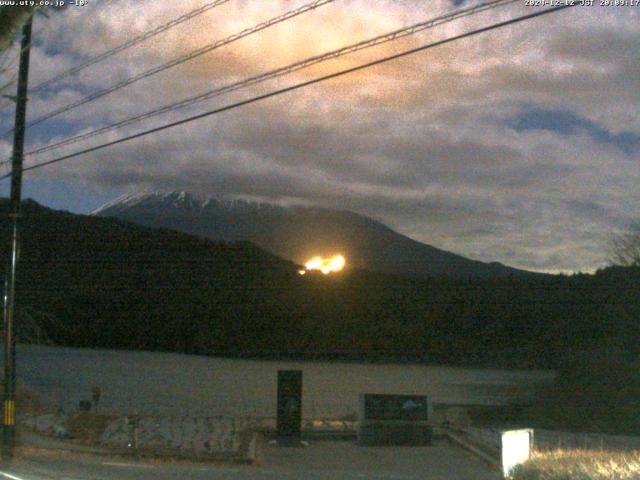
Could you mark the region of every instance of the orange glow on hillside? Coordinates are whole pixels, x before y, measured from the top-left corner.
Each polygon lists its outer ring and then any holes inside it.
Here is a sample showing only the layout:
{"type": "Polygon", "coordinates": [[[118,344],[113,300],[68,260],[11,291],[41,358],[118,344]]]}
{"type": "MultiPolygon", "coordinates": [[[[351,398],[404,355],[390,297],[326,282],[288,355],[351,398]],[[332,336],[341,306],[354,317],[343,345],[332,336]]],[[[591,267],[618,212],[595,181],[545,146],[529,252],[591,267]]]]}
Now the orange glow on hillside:
{"type": "MultiPolygon", "coordinates": [[[[340,255],[336,255],[332,257],[326,258],[318,256],[312,258],[304,264],[307,271],[316,270],[320,270],[324,275],[334,272],[342,271],[346,263],[344,256],[340,255]]],[[[298,273],[303,274],[304,270],[302,270],[298,273]]]]}

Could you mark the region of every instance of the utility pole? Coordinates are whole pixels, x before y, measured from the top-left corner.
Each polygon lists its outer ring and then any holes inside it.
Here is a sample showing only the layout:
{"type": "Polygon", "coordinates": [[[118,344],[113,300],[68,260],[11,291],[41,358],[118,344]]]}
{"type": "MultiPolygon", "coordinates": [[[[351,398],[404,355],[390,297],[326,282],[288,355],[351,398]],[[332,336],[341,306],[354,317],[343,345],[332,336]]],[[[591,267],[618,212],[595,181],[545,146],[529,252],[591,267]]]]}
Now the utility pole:
{"type": "Polygon", "coordinates": [[[12,458],[15,439],[15,400],[16,392],[14,323],[15,303],[16,270],[19,257],[19,220],[21,199],[22,173],[25,131],[27,94],[32,23],[32,16],[23,27],[16,103],[13,151],[9,218],[12,225],[11,244],[11,252],[5,285],[4,324],[5,341],[4,360],[5,371],[4,388],[3,443],[2,453],[4,458],[12,458]]]}

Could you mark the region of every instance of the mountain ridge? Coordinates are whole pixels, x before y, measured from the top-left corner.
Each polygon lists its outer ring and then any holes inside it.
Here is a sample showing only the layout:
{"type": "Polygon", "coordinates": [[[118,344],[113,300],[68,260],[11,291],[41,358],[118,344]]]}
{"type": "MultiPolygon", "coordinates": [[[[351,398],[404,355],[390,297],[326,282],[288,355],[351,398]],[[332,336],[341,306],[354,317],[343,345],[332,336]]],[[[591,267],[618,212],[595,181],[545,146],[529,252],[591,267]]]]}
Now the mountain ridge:
{"type": "Polygon", "coordinates": [[[512,275],[545,275],[503,265],[499,262],[484,262],[467,258],[412,239],[395,231],[381,222],[356,212],[295,204],[287,205],[208,196],[199,196],[183,191],[167,192],[142,192],[122,196],[93,211],[91,215],[118,218],[152,228],[167,228],[215,240],[232,241],[249,241],[283,258],[302,264],[314,255],[329,256],[339,253],[346,257],[349,266],[380,272],[421,278],[441,275],[459,277],[500,277],[512,275]]]}

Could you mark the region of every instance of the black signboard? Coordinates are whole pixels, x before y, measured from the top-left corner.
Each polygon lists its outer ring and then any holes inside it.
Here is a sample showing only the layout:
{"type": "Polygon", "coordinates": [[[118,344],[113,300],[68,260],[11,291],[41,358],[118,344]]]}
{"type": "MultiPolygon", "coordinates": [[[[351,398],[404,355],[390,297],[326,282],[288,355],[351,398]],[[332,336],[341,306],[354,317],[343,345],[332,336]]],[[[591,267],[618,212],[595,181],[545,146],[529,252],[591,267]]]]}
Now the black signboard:
{"type": "Polygon", "coordinates": [[[364,394],[364,420],[394,421],[425,421],[429,420],[429,410],[426,396],[408,395],[396,395],[364,394]]]}
{"type": "Polygon", "coordinates": [[[302,411],[302,371],[298,370],[279,370],[278,375],[277,408],[277,433],[280,440],[299,440],[301,431],[302,411]]]}

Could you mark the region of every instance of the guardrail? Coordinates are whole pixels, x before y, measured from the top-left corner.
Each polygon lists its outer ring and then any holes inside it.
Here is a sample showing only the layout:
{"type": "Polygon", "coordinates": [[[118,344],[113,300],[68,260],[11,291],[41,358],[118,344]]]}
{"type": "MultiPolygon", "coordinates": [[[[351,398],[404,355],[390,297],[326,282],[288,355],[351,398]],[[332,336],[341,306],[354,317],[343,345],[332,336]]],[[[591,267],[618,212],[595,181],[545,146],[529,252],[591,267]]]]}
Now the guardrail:
{"type": "Polygon", "coordinates": [[[502,430],[483,428],[451,426],[445,429],[446,434],[450,440],[481,458],[494,468],[501,470],[504,478],[508,478],[515,467],[529,459],[533,441],[533,429],[502,430]]]}
{"type": "Polygon", "coordinates": [[[471,441],[463,434],[459,432],[445,430],[444,435],[453,443],[476,455],[477,456],[493,467],[499,469],[501,464],[500,459],[499,452],[494,452],[490,451],[473,441],[471,441]]]}

